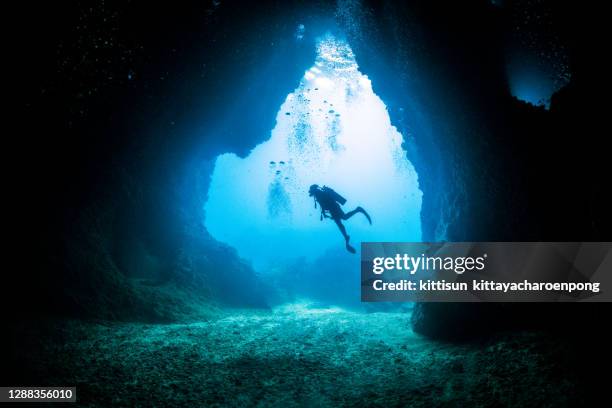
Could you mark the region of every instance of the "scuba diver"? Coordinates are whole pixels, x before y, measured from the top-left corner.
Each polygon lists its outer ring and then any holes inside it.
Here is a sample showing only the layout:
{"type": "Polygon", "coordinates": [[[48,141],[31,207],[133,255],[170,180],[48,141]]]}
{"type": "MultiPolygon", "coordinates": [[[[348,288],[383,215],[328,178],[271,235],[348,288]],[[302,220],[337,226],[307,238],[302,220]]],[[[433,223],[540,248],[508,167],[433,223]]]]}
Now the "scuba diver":
{"type": "Polygon", "coordinates": [[[347,200],[330,188],[326,186],[321,187],[316,184],[312,184],[309,189],[309,196],[314,198],[316,209],[317,207],[317,202],[321,208],[321,214],[320,219],[328,218],[332,218],[340,230],[346,242],[346,248],[349,252],[354,253],[357,251],[349,244],[350,237],[347,233],[345,227],[342,223],[342,220],[346,220],[359,212],[365,216],[370,224],[372,224],[370,216],[368,214],[362,207],[358,206],[353,210],[345,213],[340,206],[345,204],[347,200]]]}

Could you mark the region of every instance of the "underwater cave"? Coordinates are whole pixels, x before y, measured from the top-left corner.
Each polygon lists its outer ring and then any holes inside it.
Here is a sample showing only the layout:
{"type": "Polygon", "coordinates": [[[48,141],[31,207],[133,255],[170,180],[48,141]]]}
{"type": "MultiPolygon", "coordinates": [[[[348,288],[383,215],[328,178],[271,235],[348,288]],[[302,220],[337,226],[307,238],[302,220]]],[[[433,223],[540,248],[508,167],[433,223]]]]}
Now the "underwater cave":
{"type": "Polygon", "coordinates": [[[26,173],[17,195],[23,212],[14,241],[33,244],[13,254],[30,273],[7,273],[7,287],[16,288],[9,328],[11,384],[76,385],[83,405],[220,406],[516,406],[575,405],[595,400],[589,364],[608,338],[595,335],[594,310],[558,309],[545,304],[466,303],[369,303],[360,301],[360,242],[605,241],[610,224],[603,186],[608,172],[601,133],[588,127],[593,114],[589,90],[598,89],[568,21],[574,13],[555,2],[336,0],[231,3],[224,1],[187,2],[179,6],[138,1],[92,7],[46,4],[31,17],[42,34],[29,39],[24,62],[28,117],[21,169],[26,173]],[[346,199],[345,212],[362,205],[372,218],[371,226],[362,212],[343,222],[358,253],[350,254],[334,221],[323,219],[308,190],[311,184],[330,186],[346,199]],[[568,184],[579,192],[567,195],[568,184]]]}

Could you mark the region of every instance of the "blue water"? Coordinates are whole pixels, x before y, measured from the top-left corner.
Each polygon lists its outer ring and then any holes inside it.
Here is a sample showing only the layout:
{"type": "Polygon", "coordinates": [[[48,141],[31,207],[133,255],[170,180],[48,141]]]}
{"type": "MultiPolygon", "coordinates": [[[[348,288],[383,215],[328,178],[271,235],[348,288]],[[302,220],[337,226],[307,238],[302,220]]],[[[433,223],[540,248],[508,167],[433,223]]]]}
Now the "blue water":
{"type": "MultiPolygon", "coordinates": [[[[204,210],[206,227],[213,237],[236,248],[240,256],[250,261],[258,272],[279,278],[288,269],[295,273],[303,263],[317,264],[316,273],[322,274],[327,264],[338,279],[358,285],[358,256],[346,252],[341,234],[331,220],[320,221],[320,214],[308,192],[310,184],[329,185],[348,199],[343,209],[347,212],[360,204],[372,215],[373,226],[360,213],[345,222],[352,244],[358,248],[361,241],[421,241],[420,215],[422,198],[417,175],[402,146],[404,138],[391,123],[385,104],[374,92],[367,76],[360,72],[354,54],[347,43],[328,34],[317,42],[317,55],[313,66],[306,70],[296,89],[288,93],[276,116],[276,124],[266,141],[258,145],[244,159],[228,152],[217,157],[204,210]]],[[[313,268],[301,274],[315,273],[313,268]]]]}

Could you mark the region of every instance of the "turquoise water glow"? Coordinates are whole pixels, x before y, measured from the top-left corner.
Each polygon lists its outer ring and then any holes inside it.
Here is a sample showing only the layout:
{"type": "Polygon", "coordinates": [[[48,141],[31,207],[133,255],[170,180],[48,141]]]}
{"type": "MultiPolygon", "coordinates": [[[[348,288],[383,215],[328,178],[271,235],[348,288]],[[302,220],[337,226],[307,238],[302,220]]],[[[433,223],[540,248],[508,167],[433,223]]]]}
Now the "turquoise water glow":
{"type": "Polygon", "coordinates": [[[277,113],[276,124],[268,140],[255,147],[246,158],[241,158],[230,152],[217,157],[209,190],[209,198],[205,206],[206,227],[213,237],[236,248],[241,256],[251,261],[259,271],[277,262],[303,257],[313,261],[331,248],[344,249],[343,240],[336,226],[329,220],[319,221],[319,213],[307,191],[311,184],[329,185],[349,200],[343,208],[348,211],[361,204],[373,217],[372,227],[360,213],[344,223],[357,249],[360,241],[421,241],[420,215],[422,196],[415,170],[402,147],[403,137],[391,123],[385,104],[374,92],[370,80],[360,72],[352,50],[346,42],[328,35],[318,41],[315,64],[306,71],[297,88],[289,94],[277,113]]]}

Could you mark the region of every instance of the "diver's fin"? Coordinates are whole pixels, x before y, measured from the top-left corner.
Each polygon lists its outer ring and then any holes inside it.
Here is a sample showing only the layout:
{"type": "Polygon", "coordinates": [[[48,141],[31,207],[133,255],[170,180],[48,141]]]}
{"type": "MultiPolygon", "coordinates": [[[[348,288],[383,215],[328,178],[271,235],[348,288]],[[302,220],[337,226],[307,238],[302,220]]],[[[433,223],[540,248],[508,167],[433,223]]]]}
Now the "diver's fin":
{"type": "Polygon", "coordinates": [[[353,247],[347,242],[346,245],[346,249],[351,253],[355,254],[356,252],[355,248],[353,247]]]}
{"type": "Polygon", "coordinates": [[[367,219],[370,225],[372,224],[372,222],[371,218],[367,212],[361,207],[357,207],[357,210],[363,214],[367,219]]]}

